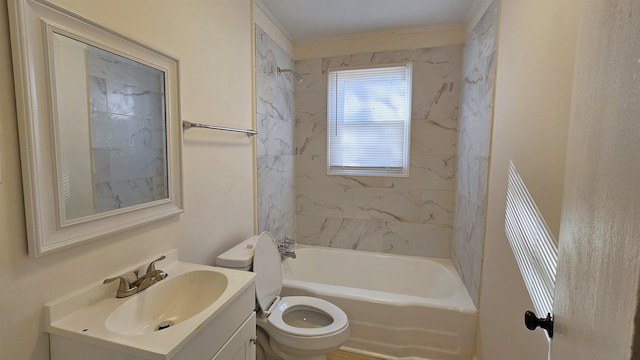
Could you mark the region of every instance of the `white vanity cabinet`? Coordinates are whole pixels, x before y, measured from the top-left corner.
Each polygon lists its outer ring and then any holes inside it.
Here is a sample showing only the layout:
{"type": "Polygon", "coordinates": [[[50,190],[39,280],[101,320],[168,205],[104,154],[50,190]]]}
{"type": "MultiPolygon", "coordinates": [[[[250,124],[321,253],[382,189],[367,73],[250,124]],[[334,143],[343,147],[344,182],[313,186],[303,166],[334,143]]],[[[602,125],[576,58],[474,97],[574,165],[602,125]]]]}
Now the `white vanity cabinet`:
{"type": "Polygon", "coordinates": [[[243,298],[250,298],[253,305],[253,296],[253,287],[246,294],[231,304],[228,309],[211,322],[198,331],[191,339],[174,354],[160,354],[128,348],[129,349],[115,348],[110,346],[106,347],[102,344],[96,344],[54,334],[50,334],[50,346],[51,360],[84,360],[88,359],[97,360],[255,360],[256,320],[255,312],[251,311],[247,317],[246,302],[243,298]]]}
{"type": "MultiPolygon", "coordinates": [[[[256,320],[254,311],[246,320],[218,350],[212,352],[211,347],[201,343],[215,344],[220,339],[206,339],[206,337],[196,337],[193,341],[188,343],[174,356],[166,359],[178,360],[255,360],[256,320]]],[[[143,355],[138,356],[72,340],[61,336],[51,335],[51,360],[83,360],[90,359],[127,360],[160,359],[165,357],[147,357],[143,355]]],[[[203,330],[203,335],[217,331],[208,327],[203,330]]]]}
{"type": "Polygon", "coordinates": [[[218,352],[211,360],[255,360],[256,356],[256,323],[255,312],[245,322],[218,352]]]}
{"type": "Polygon", "coordinates": [[[120,299],[116,298],[115,285],[94,284],[83,290],[45,305],[45,331],[50,334],[50,355],[53,360],[255,360],[256,323],[254,273],[180,262],[173,250],[167,254],[168,263],[163,264],[163,268],[170,276],[139,294],[120,299]],[[170,324],[165,328],[159,329],[159,324],[170,324]]]}
{"type": "Polygon", "coordinates": [[[237,330],[231,334],[230,338],[216,351],[212,352],[212,347],[209,345],[220,340],[210,336],[226,336],[220,332],[229,333],[235,328],[221,329],[206,328],[201,331],[201,334],[189,343],[170,360],[255,360],[256,320],[254,311],[237,330]]]}

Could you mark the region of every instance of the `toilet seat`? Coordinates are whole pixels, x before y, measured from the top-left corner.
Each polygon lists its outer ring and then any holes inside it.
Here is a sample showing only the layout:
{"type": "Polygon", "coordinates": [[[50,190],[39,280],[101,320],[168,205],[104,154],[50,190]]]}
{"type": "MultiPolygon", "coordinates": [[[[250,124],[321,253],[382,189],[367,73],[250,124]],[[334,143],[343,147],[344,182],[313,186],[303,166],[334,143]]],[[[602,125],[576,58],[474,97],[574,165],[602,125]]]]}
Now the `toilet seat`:
{"type": "Polygon", "coordinates": [[[263,315],[267,316],[266,321],[275,329],[286,334],[303,337],[324,336],[338,332],[348,326],[348,320],[346,314],[337,306],[327,301],[317,298],[302,296],[295,296],[280,298],[279,295],[282,288],[282,273],[280,261],[280,255],[274,240],[270,233],[264,231],[257,239],[254,249],[253,270],[256,274],[255,286],[256,290],[256,298],[263,315]],[[293,326],[286,323],[284,318],[288,312],[296,309],[309,311],[324,315],[331,318],[332,322],[326,326],[311,328],[293,326]]]}
{"type": "Polygon", "coordinates": [[[265,231],[259,235],[254,247],[253,270],[256,274],[255,284],[257,301],[260,308],[264,314],[268,315],[278,298],[282,288],[282,273],[280,261],[280,255],[274,240],[271,234],[265,231]]]}
{"type": "Polygon", "coordinates": [[[322,299],[303,296],[285,297],[280,299],[278,304],[271,312],[266,320],[275,328],[286,333],[299,336],[319,336],[331,334],[341,330],[348,325],[348,320],[346,315],[340,308],[333,304],[322,299]],[[285,322],[284,317],[288,312],[298,309],[319,313],[331,318],[332,322],[326,326],[313,328],[304,328],[290,325],[285,322]]]}

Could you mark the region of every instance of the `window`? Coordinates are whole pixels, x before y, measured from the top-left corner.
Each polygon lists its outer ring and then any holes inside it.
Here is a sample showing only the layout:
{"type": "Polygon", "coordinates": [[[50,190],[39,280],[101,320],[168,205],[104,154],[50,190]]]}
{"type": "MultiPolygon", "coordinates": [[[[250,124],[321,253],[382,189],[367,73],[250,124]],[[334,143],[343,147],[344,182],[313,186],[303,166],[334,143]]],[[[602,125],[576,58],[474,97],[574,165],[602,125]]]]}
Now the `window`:
{"type": "Polygon", "coordinates": [[[328,173],[334,175],[346,175],[408,176],[411,105],[411,63],[390,65],[381,67],[340,70],[330,70],[328,84],[328,173]]]}

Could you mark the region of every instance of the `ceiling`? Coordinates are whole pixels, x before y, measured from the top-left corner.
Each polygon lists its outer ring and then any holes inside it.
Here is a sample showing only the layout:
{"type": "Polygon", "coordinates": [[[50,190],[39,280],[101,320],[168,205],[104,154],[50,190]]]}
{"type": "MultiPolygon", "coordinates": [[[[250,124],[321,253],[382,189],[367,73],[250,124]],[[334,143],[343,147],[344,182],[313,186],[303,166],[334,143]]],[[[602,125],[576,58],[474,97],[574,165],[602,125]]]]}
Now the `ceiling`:
{"type": "Polygon", "coordinates": [[[335,38],[359,34],[393,32],[401,30],[422,28],[465,23],[479,2],[478,0],[260,0],[264,8],[294,43],[310,41],[317,39],[335,38]]]}

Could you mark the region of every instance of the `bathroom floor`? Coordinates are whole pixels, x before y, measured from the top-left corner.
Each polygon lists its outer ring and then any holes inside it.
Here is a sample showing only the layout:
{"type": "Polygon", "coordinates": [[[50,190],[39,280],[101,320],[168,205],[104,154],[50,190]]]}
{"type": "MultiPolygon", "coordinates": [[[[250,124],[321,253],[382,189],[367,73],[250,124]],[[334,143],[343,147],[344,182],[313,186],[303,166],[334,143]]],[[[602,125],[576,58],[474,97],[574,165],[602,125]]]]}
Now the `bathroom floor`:
{"type": "Polygon", "coordinates": [[[349,352],[341,351],[336,351],[327,355],[327,360],[380,360],[379,358],[371,357],[359,354],[349,352]]]}

